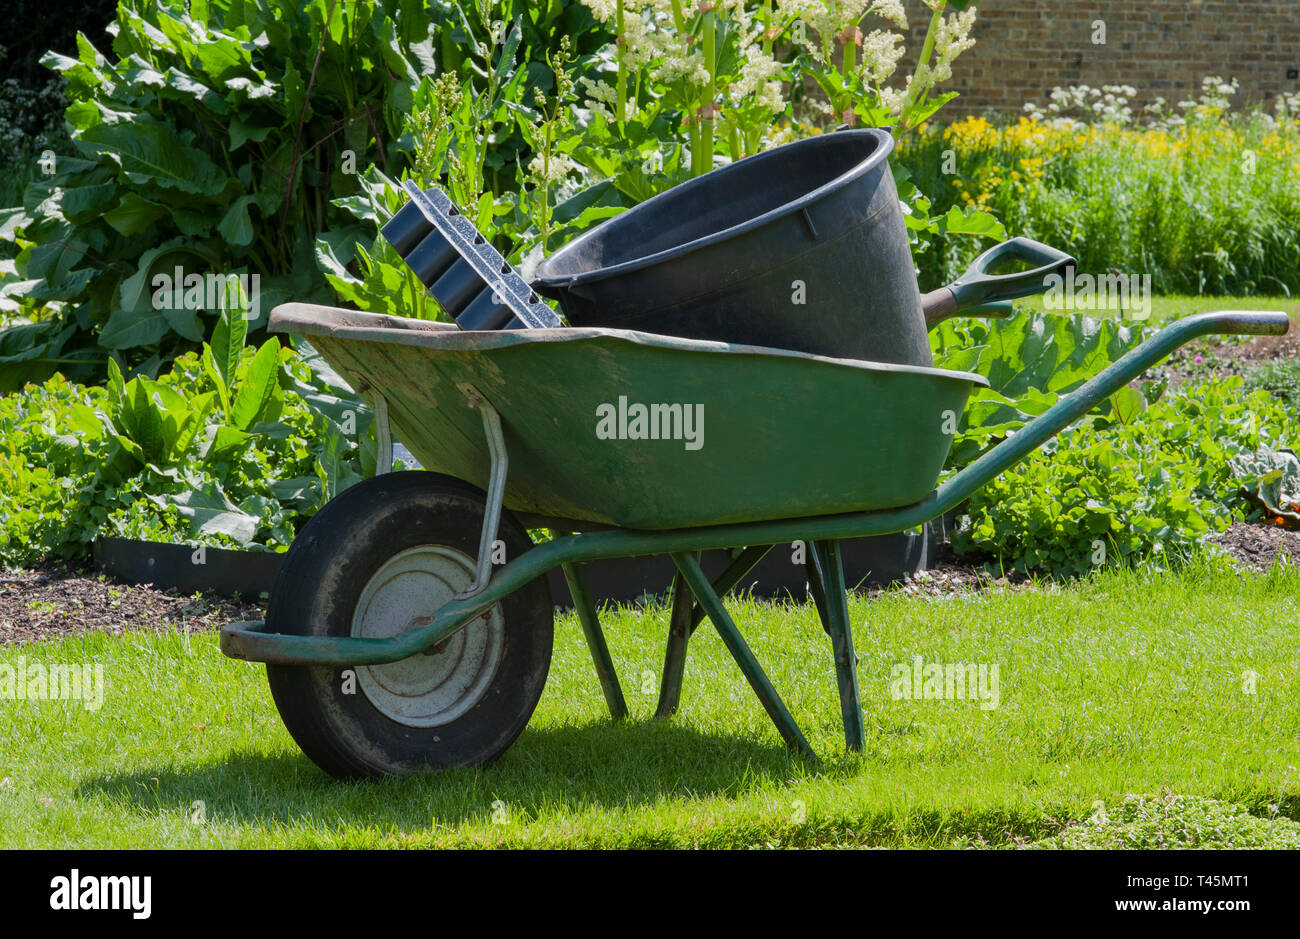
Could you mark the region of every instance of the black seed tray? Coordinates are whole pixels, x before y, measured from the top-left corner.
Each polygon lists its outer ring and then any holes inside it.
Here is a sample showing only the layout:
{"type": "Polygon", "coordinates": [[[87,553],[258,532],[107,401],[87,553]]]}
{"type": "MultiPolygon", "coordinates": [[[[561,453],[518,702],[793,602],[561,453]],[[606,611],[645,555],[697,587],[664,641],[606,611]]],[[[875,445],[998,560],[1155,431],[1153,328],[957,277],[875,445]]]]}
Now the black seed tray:
{"type": "Polygon", "coordinates": [[[439,303],[461,328],[468,330],[557,327],[563,324],[558,316],[534,291],[438,187],[422,190],[409,179],[402,184],[411,199],[380,231],[439,303]]]}

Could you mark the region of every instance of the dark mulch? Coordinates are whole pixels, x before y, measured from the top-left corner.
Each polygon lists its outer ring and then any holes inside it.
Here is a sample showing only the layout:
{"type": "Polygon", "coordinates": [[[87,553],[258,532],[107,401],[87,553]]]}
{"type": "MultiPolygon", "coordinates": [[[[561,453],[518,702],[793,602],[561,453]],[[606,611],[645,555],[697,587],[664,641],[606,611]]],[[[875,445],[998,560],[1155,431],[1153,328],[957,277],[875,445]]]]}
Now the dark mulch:
{"type": "MultiPolygon", "coordinates": [[[[128,630],[175,630],[186,624],[194,632],[211,630],[228,623],[265,618],[265,599],[238,599],[213,595],[185,596],[144,585],[122,585],[94,572],[50,566],[41,569],[0,572],[0,645],[59,638],[96,631],[119,635],[128,630]]],[[[868,589],[860,593],[874,597],[889,588],[920,596],[942,596],[972,590],[1031,587],[1035,581],[1014,571],[1001,576],[989,572],[979,561],[954,555],[945,544],[931,569],[897,587],[868,589]]],[[[1244,568],[1265,571],[1280,557],[1289,557],[1300,564],[1300,532],[1264,524],[1239,523],[1213,540],[1244,568]]]]}
{"type": "Polygon", "coordinates": [[[940,596],[968,591],[995,588],[1022,588],[1034,586],[1034,579],[1016,571],[995,573],[996,563],[990,558],[978,555],[958,555],[947,541],[938,544],[935,558],[928,569],[898,585],[872,588],[860,592],[868,596],[874,596],[889,590],[901,589],[904,593],[928,596],[940,596]]]}
{"type": "Polygon", "coordinates": [[[126,630],[172,630],[186,625],[195,632],[213,629],[230,622],[263,619],[266,604],[260,600],[240,600],[209,595],[183,596],[146,585],[121,585],[93,572],[50,566],[39,570],[0,571],[0,644],[59,638],[90,632],[107,632],[119,636],[126,630]]]}
{"type": "Polygon", "coordinates": [[[1266,524],[1238,523],[1213,539],[1242,567],[1260,571],[1267,570],[1280,557],[1286,557],[1300,564],[1300,532],[1266,524]]]}
{"type": "Polygon", "coordinates": [[[891,589],[897,589],[909,595],[936,597],[989,589],[1021,589],[1034,587],[1035,582],[1033,578],[1014,571],[1001,575],[991,573],[976,562],[967,562],[940,560],[925,571],[908,579],[900,586],[873,589],[868,595],[875,595],[891,589]]]}
{"type": "MultiPolygon", "coordinates": [[[[242,600],[212,595],[184,596],[147,585],[126,585],[90,571],[50,566],[36,570],[0,571],[0,645],[69,637],[90,632],[105,632],[119,636],[127,630],[175,630],[186,624],[193,633],[208,630],[233,622],[264,619],[266,607],[265,599],[242,600]]],[[[939,596],[975,589],[1031,586],[1031,579],[1014,572],[1002,577],[989,573],[976,564],[954,557],[945,546],[938,562],[929,570],[903,584],[900,589],[909,594],[939,596]]],[[[872,588],[861,592],[871,597],[892,588],[872,588]]]]}

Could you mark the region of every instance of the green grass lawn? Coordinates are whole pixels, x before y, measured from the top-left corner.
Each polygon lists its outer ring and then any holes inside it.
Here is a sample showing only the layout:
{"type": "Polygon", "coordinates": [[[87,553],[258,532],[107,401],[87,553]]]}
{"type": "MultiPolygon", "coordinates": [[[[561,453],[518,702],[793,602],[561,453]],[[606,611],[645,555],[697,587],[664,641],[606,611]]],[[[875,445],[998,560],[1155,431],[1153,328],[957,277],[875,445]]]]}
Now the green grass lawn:
{"type": "MultiPolygon", "coordinates": [[[[1148,323],[1154,325],[1197,313],[1218,310],[1277,310],[1291,313],[1294,322],[1300,322],[1300,298],[1280,296],[1206,296],[1165,295],[1150,297],[1151,308],[1148,323]]],[[[1038,313],[1048,312],[1042,296],[1033,296],[1014,301],[1017,309],[1023,308],[1038,313]]],[[[1117,317],[1115,312],[1107,313],[1103,312],[1087,315],[1117,317]]]]}
{"type": "Polygon", "coordinates": [[[330,780],[302,756],[279,722],[260,666],[222,658],[213,635],[100,635],[23,647],[0,646],[0,662],[103,663],[107,694],[98,712],[73,701],[0,700],[0,847],[310,846],[641,846],[862,845],[910,847],[1059,843],[1096,829],[1114,844],[1128,836],[1156,842],[1187,822],[1137,823],[1124,795],[1178,795],[1237,826],[1196,826],[1193,843],[1239,843],[1298,843],[1300,740],[1300,571],[1245,576],[1206,568],[1179,575],[1103,574],[1086,583],[928,598],[900,592],[852,603],[867,730],[866,752],[859,758],[844,754],[828,641],[810,607],[734,601],[736,619],[825,763],[816,767],[788,754],[714,632],[702,626],[688,657],[682,712],[670,723],[651,721],[667,613],[663,606],[607,612],[606,628],[634,718],[611,726],[573,614],[558,618],[555,661],[537,715],[516,745],[493,767],[426,778],[343,784],[330,780]],[[890,669],[916,655],[929,662],[998,665],[1000,707],[986,711],[972,700],[893,700],[890,669]],[[1246,672],[1257,674],[1254,695],[1242,691],[1246,672]]]}

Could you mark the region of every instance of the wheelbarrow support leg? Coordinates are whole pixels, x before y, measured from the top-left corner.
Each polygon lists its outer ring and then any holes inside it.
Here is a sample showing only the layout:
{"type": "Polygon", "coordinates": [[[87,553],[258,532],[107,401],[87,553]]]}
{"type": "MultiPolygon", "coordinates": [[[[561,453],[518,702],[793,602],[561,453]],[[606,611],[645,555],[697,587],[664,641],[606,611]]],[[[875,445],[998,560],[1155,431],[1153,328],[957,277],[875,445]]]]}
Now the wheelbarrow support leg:
{"type": "MultiPolygon", "coordinates": [[[[712,585],[714,590],[720,597],[725,596],[737,586],[745,577],[772,549],[775,545],[753,545],[745,548],[730,564],[712,585]]],[[[705,615],[703,608],[696,605],[692,614],[690,630],[692,634],[705,615]]]]}
{"type": "Polygon", "coordinates": [[[613,720],[619,721],[627,717],[628,711],[609,650],[599,622],[597,612],[584,576],[579,565],[575,563],[565,562],[561,566],[571,594],[595,668],[601,687],[613,720]]]}
{"type": "MultiPolygon", "coordinates": [[[[678,572],[674,578],[672,608],[664,668],[658,705],[655,714],[655,718],[666,719],[675,713],[679,705],[687,645],[690,637],[705,616],[704,608],[697,604],[682,574],[678,572]]],[[[711,586],[719,596],[725,596],[771,551],[772,545],[747,546],[731,563],[711,586]]],[[[698,551],[694,556],[698,562],[698,551]]]]}
{"type": "Polygon", "coordinates": [[[808,540],[805,544],[806,552],[806,572],[809,595],[813,601],[823,628],[829,635],[831,631],[827,599],[827,589],[825,585],[824,564],[816,542],[808,540]]]}
{"type": "Polygon", "coordinates": [[[824,577],[825,620],[832,642],[847,750],[861,753],[866,743],[856,665],[856,656],[853,646],[839,541],[831,540],[819,543],[817,552],[824,577]]]}
{"type": "MultiPolygon", "coordinates": [[[[693,628],[693,615],[699,608],[683,574],[679,570],[674,577],[670,620],[660,692],[655,717],[659,719],[667,719],[677,712],[680,700],[687,646],[693,628]]],[[[698,564],[698,551],[690,555],[698,564]]]]}
{"type": "Polygon", "coordinates": [[[816,761],[816,755],[807,742],[795,721],[730,617],[693,555],[686,553],[673,552],[671,556],[697,599],[713,623],[720,636],[789,747],[816,761]]]}

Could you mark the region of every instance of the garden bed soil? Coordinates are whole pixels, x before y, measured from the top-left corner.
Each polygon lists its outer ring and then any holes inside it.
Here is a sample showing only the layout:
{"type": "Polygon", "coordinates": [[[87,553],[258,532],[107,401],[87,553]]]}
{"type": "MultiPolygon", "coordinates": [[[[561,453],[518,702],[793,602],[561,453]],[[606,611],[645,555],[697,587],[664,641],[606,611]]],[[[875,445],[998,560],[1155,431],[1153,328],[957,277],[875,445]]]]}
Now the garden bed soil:
{"type": "Polygon", "coordinates": [[[1206,377],[1211,373],[1205,362],[1212,363],[1215,376],[1243,375],[1258,366],[1273,362],[1300,361],[1300,304],[1286,303],[1281,307],[1291,315],[1292,325],[1289,332],[1282,336],[1255,336],[1244,341],[1214,337],[1200,339],[1179,348],[1165,361],[1151,370],[1144,378],[1166,378],[1172,388],[1191,380],[1206,377]]]}
{"type": "Polygon", "coordinates": [[[1266,571],[1279,557],[1286,557],[1296,563],[1300,563],[1300,531],[1291,530],[1274,525],[1263,524],[1238,523],[1212,540],[1221,547],[1237,562],[1238,566],[1258,571],[1266,571]]]}
{"type": "MultiPolygon", "coordinates": [[[[264,599],[241,600],[210,594],[198,596],[156,589],[150,584],[124,584],[100,574],[52,565],[41,569],[0,572],[0,645],[67,637],[97,631],[120,635],[128,630],[172,630],[187,625],[192,633],[215,629],[227,623],[263,619],[267,605],[264,599]]],[[[943,559],[930,570],[893,587],[881,586],[859,590],[860,596],[876,596],[895,588],[910,594],[935,596],[991,586],[1028,585],[1030,579],[1014,574],[1009,578],[997,578],[980,569],[943,559]]]]}
{"type": "MultiPolygon", "coordinates": [[[[53,565],[41,569],[0,572],[0,645],[60,638],[97,631],[120,635],[127,630],[171,631],[186,626],[193,632],[211,630],[232,622],[264,619],[266,600],[230,598],[214,595],[185,595],[144,585],[121,584],[101,574],[53,565]]],[[[1033,586],[1033,579],[1014,572],[1001,576],[989,573],[980,563],[954,555],[945,543],[929,570],[892,586],[878,586],[859,591],[860,596],[873,597],[894,589],[916,596],[940,597],[975,590],[1007,588],[1025,589],[1033,586]]],[[[1243,569],[1265,571],[1280,557],[1290,557],[1300,564],[1300,533],[1271,525],[1239,523],[1214,539],[1243,569]]]]}
{"type": "Polygon", "coordinates": [[[87,571],[52,565],[39,570],[0,571],[0,645],[65,637],[91,632],[105,632],[120,635],[127,630],[167,631],[185,626],[196,632],[216,628],[229,622],[263,619],[265,608],[264,601],[234,599],[212,595],[184,596],[175,591],[160,591],[149,585],[126,585],[87,571]]]}

